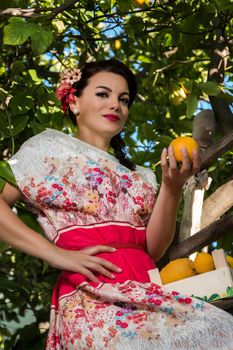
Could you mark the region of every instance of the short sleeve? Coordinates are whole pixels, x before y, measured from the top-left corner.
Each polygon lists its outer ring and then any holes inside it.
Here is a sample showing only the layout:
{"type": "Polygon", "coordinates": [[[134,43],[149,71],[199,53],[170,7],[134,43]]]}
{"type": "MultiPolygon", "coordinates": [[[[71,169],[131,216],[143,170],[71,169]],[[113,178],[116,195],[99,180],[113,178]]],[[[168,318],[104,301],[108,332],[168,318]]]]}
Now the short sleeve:
{"type": "Polygon", "coordinates": [[[156,192],[157,192],[159,185],[158,185],[155,173],[149,168],[144,167],[136,165],[136,169],[140,174],[145,182],[146,182],[153,187],[156,192]]]}
{"type": "Polygon", "coordinates": [[[18,152],[9,159],[8,162],[15,177],[17,184],[20,188],[26,178],[31,177],[40,177],[44,173],[43,168],[44,170],[44,161],[43,156],[45,153],[45,148],[49,148],[48,140],[44,140],[42,133],[38,135],[34,136],[25,142],[18,151],[18,152]]]}

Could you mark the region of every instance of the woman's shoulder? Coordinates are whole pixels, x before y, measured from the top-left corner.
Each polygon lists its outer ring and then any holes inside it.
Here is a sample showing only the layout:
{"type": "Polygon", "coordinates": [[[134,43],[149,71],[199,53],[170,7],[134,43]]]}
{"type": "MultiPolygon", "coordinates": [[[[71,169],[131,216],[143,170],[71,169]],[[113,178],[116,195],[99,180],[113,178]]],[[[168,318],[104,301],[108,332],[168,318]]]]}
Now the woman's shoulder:
{"type": "Polygon", "coordinates": [[[33,136],[23,143],[19,149],[8,161],[8,162],[12,169],[20,169],[24,171],[32,169],[43,169],[45,157],[54,157],[57,155],[62,154],[63,149],[61,140],[63,133],[52,129],[47,129],[42,132],[38,134],[33,136]]]}
{"type": "Polygon", "coordinates": [[[62,141],[63,140],[65,136],[69,136],[62,132],[54,129],[53,129],[48,128],[43,131],[33,136],[24,142],[21,147],[22,148],[30,146],[37,146],[37,145],[42,143],[47,145],[50,144],[55,145],[62,141]]]}
{"type": "Polygon", "coordinates": [[[63,150],[71,145],[72,145],[72,137],[60,131],[53,129],[49,128],[33,136],[27,140],[23,143],[18,151],[12,158],[22,156],[26,153],[32,155],[30,156],[41,155],[45,154],[48,156],[52,156],[55,154],[59,154],[58,152],[63,150]]]}
{"type": "Polygon", "coordinates": [[[140,174],[144,181],[148,183],[152,186],[157,189],[158,187],[158,185],[155,173],[154,172],[152,169],[142,166],[136,165],[136,171],[140,174]]]}

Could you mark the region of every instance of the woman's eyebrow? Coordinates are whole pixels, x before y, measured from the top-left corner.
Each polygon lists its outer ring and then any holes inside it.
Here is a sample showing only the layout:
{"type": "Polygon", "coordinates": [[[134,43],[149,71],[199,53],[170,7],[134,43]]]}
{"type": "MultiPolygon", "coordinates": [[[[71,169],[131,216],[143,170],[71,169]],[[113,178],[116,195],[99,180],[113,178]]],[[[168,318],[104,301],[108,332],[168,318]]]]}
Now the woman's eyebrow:
{"type": "MultiPolygon", "coordinates": [[[[112,91],[109,87],[103,86],[97,86],[96,89],[98,88],[102,88],[108,90],[109,92],[113,92],[112,91]]],[[[129,92],[123,92],[119,95],[125,95],[125,94],[129,95],[129,92]]]]}

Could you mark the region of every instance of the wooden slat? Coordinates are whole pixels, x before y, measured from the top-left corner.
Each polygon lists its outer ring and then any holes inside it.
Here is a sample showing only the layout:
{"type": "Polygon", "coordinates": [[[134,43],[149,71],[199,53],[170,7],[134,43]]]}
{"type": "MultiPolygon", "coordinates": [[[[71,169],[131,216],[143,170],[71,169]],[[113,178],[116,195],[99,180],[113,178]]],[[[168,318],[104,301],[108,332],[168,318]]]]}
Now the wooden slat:
{"type": "Polygon", "coordinates": [[[213,304],[215,306],[224,310],[233,309],[233,298],[225,298],[227,299],[223,299],[216,301],[210,303],[213,304]]]}
{"type": "Polygon", "coordinates": [[[221,237],[231,229],[233,229],[233,211],[220,219],[211,224],[207,227],[201,230],[192,236],[182,241],[178,244],[174,246],[169,249],[169,253],[170,261],[181,257],[186,257],[195,252],[199,250],[205,246],[217,240],[221,237]]]}
{"type": "Polygon", "coordinates": [[[232,149],[233,149],[233,130],[226,135],[217,143],[207,149],[204,153],[201,158],[201,169],[205,169],[212,163],[217,160],[219,156],[232,149]]]}

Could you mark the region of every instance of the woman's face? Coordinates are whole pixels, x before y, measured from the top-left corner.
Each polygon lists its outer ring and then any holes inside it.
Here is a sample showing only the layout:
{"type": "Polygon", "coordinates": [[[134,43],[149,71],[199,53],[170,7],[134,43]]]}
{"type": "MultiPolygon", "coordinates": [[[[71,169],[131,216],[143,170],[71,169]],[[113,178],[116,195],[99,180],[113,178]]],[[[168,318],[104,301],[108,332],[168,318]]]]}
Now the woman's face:
{"type": "Polygon", "coordinates": [[[128,117],[129,91],[127,81],[120,75],[108,72],[99,72],[91,77],[88,84],[83,91],[81,96],[75,98],[75,108],[80,112],[77,116],[77,121],[80,132],[91,132],[111,138],[113,136],[119,133],[123,128],[128,117]]]}

